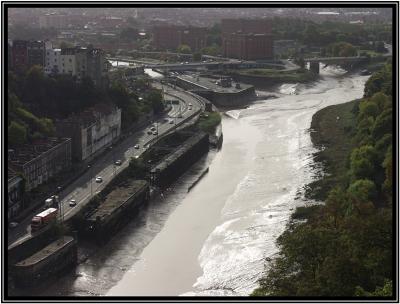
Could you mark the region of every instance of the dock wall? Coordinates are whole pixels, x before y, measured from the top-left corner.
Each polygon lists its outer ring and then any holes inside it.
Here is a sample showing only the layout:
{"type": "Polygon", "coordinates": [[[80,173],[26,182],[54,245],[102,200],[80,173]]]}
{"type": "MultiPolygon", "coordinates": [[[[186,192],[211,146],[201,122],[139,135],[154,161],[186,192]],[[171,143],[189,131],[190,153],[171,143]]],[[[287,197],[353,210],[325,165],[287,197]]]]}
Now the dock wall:
{"type": "Polygon", "coordinates": [[[208,134],[201,132],[191,137],[178,148],[161,161],[157,166],[152,169],[151,174],[152,183],[162,189],[167,187],[175,181],[192,165],[197,161],[206,153],[209,151],[209,138],[208,134]]]}

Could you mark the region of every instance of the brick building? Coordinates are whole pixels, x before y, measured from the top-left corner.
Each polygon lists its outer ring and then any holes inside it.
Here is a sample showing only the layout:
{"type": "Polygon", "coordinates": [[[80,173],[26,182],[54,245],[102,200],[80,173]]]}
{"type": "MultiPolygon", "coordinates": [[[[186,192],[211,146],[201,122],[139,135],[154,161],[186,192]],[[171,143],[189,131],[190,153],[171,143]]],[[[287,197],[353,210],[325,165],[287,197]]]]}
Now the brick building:
{"type": "Polygon", "coordinates": [[[157,26],[153,27],[153,44],[156,49],[165,50],[176,50],[179,46],[184,44],[189,46],[193,51],[198,51],[206,46],[206,38],[207,30],[206,28],[178,26],[170,25],[165,26],[157,26]]]}
{"type": "Polygon", "coordinates": [[[28,66],[28,43],[30,42],[23,40],[14,40],[12,43],[11,51],[12,55],[12,66],[14,70],[20,71],[26,69],[28,66]]]}
{"type": "Polygon", "coordinates": [[[273,59],[273,45],[271,21],[266,19],[223,19],[221,25],[223,53],[224,57],[236,58],[246,60],[252,60],[273,59]]]}
{"type": "Polygon", "coordinates": [[[13,40],[11,48],[11,52],[12,68],[18,71],[22,71],[34,65],[45,66],[45,41],[33,41],[17,40],[13,40]]]}
{"type": "Polygon", "coordinates": [[[30,145],[26,144],[18,147],[14,150],[9,150],[8,156],[9,156],[8,164],[14,171],[22,173],[25,179],[25,190],[28,191],[47,181],[47,180],[61,171],[70,167],[71,163],[71,138],[47,138],[49,139],[37,141],[30,145]]]}
{"type": "Polygon", "coordinates": [[[72,140],[72,156],[77,161],[88,160],[95,156],[116,141],[120,137],[121,123],[121,109],[110,105],[103,104],[99,104],[81,113],[72,115],[66,119],[55,122],[57,134],[61,137],[70,137],[72,140]]]}

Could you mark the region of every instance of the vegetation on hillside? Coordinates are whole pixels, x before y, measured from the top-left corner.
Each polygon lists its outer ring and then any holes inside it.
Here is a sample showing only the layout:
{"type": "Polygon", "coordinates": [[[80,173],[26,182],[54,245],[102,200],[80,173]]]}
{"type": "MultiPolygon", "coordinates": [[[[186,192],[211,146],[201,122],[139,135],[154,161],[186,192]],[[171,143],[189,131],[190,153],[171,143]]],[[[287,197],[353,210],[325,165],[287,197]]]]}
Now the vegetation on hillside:
{"type": "Polygon", "coordinates": [[[10,109],[8,122],[9,130],[9,144],[27,143],[34,139],[54,135],[53,120],[66,118],[73,113],[78,113],[99,103],[114,104],[122,109],[122,129],[127,128],[141,116],[153,111],[158,114],[163,108],[162,96],[160,92],[138,82],[137,87],[142,89],[143,98],[139,100],[139,96],[135,93],[127,90],[126,86],[118,82],[114,83],[108,88],[95,87],[91,79],[85,78],[80,82],[68,75],[59,75],[50,77],[44,74],[42,67],[34,66],[24,73],[20,74],[9,72],[8,83],[8,104],[10,109]]]}
{"type": "Polygon", "coordinates": [[[325,155],[325,164],[328,171],[325,188],[327,192],[323,205],[311,208],[303,207],[294,213],[296,218],[307,218],[305,222],[291,222],[286,230],[278,239],[279,255],[269,266],[268,273],[260,281],[260,287],[252,293],[256,296],[382,296],[387,297],[392,295],[393,260],[392,201],[393,172],[392,163],[393,150],[392,145],[392,92],[387,89],[392,87],[391,66],[387,65],[379,72],[371,76],[365,87],[365,96],[361,101],[330,107],[322,110],[323,114],[316,127],[319,142],[323,141],[327,151],[325,155]],[[340,135],[345,135],[344,147],[342,141],[338,140],[340,135]],[[338,112],[343,114],[337,119],[338,112]],[[331,118],[328,122],[324,118],[331,118]]]}

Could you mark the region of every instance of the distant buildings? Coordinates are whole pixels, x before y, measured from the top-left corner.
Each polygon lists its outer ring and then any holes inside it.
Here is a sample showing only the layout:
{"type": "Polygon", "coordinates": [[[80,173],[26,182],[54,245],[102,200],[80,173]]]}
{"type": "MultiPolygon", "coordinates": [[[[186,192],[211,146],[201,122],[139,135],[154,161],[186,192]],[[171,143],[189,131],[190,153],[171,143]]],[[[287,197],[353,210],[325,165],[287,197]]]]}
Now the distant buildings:
{"type": "Polygon", "coordinates": [[[55,125],[56,125],[57,134],[61,137],[70,137],[72,140],[72,154],[74,159],[78,161],[84,161],[90,159],[102,151],[109,146],[119,138],[121,129],[121,109],[110,105],[98,104],[92,108],[78,114],[72,115],[64,120],[56,121],[55,125]]]}
{"type": "Polygon", "coordinates": [[[18,71],[22,71],[34,65],[44,66],[45,56],[45,41],[32,41],[18,40],[14,40],[10,48],[11,52],[11,67],[18,71]]]}
{"type": "Polygon", "coordinates": [[[266,19],[223,19],[221,23],[222,39],[223,53],[224,57],[234,58],[246,60],[252,60],[273,59],[273,49],[272,28],[271,21],[266,19]]]}
{"type": "Polygon", "coordinates": [[[192,27],[188,27],[171,25],[166,25],[164,26],[157,26],[153,27],[153,44],[156,49],[163,50],[175,50],[181,45],[188,45],[192,51],[198,51],[206,46],[206,40],[207,28],[192,27]]]}
{"type": "Polygon", "coordinates": [[[61,171],[70,167],[71,163],[71,138],[48,138],[48,139],[37,141],[32,144],[20,146],[14,150],[9,150],[8,155],[8,164],[10,168],[16,172],[22,173],[25,179],[25,191],[28,191],[47,181],[47,180],[61,171]]]}
{"type": "Polygon", "coordinates": [[[69,23],[69,16],[65,15],[53,14],[45,14],[47,15],[40,16],[39,19],[39,27],[42,28],[48,28],[63,29],[67,27],[69,23]]]}

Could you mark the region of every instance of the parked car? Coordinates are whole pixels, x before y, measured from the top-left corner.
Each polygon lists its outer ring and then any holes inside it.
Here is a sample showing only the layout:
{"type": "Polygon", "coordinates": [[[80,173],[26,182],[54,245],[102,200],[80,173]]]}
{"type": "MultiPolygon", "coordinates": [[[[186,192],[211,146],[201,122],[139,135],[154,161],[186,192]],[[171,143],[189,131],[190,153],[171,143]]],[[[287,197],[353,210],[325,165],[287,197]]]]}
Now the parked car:
{"type": "Polygon", "coordinates": [[[173,124],[174,122],[174,120],[170,120],[169,123],[169,124],[173,124]]]}
{"type": "Polygon", "coordinates": [[[116,160],[115,163],[115,165],[120,166],[122,163],[122,161],[120,160],[116,160]]]}
{"type": "Polygon", "coordinates": [[[152,133],[151,129],[150,131],[149,129],[147,132],[148,135],[151,135],[152,133]]]}
{"type": "Polygon", "coordinates": [[[98,178],[97,176],[95,180],[97,183],[101,183],[103,181],[102,177],[98,176],[98,178]]]}
{"type": "Polygon", "coordinates": [[[76,206],[76,200],[75,199],[71,199],[69,203],[69,206],[72,207],[76,206]]]}
{"type": "Polygon", "coordinates": [[[11,228],[12,229],[17,227],[18,225],[18,223],[16,222],[10,222],[9,224],[9,228],[11,228]]]}
{"type": "Polygon", "coordinates": [[[136,149],[139,149],[139,144],[137,144],[133,147],[136,149]]]}
{"type": "Polygon", "coordinates": [[[154,132],[151,134],[156,135],[159,133],[157,131],[152,131],[154,132]]]}

